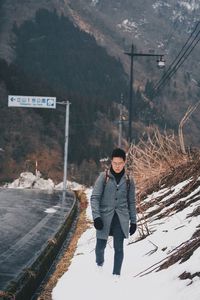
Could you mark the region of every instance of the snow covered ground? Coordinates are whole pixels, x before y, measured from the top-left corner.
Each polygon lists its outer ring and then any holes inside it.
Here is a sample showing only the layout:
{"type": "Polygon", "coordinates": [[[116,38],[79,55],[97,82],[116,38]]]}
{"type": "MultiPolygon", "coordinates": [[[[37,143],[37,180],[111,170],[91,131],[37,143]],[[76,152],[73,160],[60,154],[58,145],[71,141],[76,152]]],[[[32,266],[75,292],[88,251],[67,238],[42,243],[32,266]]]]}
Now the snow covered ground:
{"type": "MultiPolygon", "coordinates": [[[[152,233],[145,238],[136,242],[139,236],[138,232],[132,237],[125,241],[124,247],[125,253],[121,276],[119,280],[115,281],[112,275],[113,253],[112,238],[109,239],[105,254],[105,263],[102,271],[96,269],[95,262],[95,231],[92,225],[79,239],[76,251],[68,271],[60,278],[52,293],[52,300],[64,300],[68,298],[75,300],[80,300],[85,299],[89,300],[108,299],[123,300],[121,299],[158,300],[200,300],[200,246],[195,250],[189,259],[184,262],[180,263],[180,259],[169,267],[160,271],[157,271],[160,265],[167,260],[169,256],[176,253],[177,247],[181,248],[181,244],[190,241],[195,241],[195,237],[191,239],[192,235],[196,232],[199,227],[200,221],[200,215],[194,216],[189,216],[200,204],[200,200],[196,200],[199,194],[199,189],[197,189],[184,199],[191,202],[186,207],[178,212],[172,213],[159,219],[155,214],[149,220],[149,227],[152,233]],[[178,277],[184,272],[188,272],[192,274],[199,273],[192,278],[183,280],[178,277]]],[[[161,202],[163,203],[165,195],[167,199],[177,194],[192,180],[190,179],[170,188],[164,188],[159,192],[149,195],[146,200],[163,197],[161,202]]],[[[87,216],[91,221],[91,209],[89,204],[87,211],[87,216]]],[[[91,190],[87,190],[88,199],[90,198],[91,190]]],[[[151,206],[149,212],[153,211],[151,206]]],[[[164,212],[167,207],[163,207],[164,212]]]]}

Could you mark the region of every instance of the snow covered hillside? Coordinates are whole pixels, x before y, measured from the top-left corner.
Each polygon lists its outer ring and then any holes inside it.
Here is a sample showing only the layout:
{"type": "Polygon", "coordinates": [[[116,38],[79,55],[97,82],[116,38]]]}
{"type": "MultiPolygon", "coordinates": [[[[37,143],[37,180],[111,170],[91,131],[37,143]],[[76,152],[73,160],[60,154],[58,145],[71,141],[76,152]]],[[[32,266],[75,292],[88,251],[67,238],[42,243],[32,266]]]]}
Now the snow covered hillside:
{"type": "MultiPolygon", "coordinates": [[[[69,270],[61,277],[53,291],[52,296],[52,300],[65,300],[67,295],[75,300],[112,299],[118,300],[139,297],[140,300],[144,300],[148,299],[153,300],[200,300],[200,184],[199,163],[195,163],[187,167],[175,170],[161,182],[161,188],[154,186],[144,197],[138,213],[138,229],[136,234],[128,240],[125,241],[125,257],[122,269],[122,275],[118,282],[115,282],[112,276],[113,253],[112,238],[110,238],[106,249],[105,264],[102,272],[98,272],[95,265],[95,256],[94,252],[95,244],[95,231],[92,225],[81,237],[69,270]]],[[[88,218],[91,219],[91,210],[89,205],[87,211],[88,218]]],[[[88,190],[88,200],[92,191],[88,190]]]]}

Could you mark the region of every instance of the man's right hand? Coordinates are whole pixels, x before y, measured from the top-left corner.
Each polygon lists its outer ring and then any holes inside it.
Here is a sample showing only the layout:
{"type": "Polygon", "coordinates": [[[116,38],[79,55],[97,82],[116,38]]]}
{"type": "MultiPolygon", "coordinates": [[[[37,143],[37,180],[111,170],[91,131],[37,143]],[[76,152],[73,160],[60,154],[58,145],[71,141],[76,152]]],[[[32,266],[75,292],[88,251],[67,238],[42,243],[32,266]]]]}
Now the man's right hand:
{"type": "Polygon", "coordinates": [[[101,218],[102,217],[98,217],[94,219],[94,227],[98,230],[102,230],[103,228],[103,222],[101,218]]]}

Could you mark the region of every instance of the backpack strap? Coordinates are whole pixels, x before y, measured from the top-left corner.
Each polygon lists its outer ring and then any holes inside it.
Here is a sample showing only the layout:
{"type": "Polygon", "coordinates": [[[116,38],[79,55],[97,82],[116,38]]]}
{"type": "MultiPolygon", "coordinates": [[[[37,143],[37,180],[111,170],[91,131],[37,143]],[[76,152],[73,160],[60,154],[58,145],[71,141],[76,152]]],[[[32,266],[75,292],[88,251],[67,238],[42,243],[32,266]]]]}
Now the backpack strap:
{"type": "Polygon", "coordinates": [[[110,174],[109,169],[106,169],[105,172],[105,185],[107,183],[110,177],[110,174]]]}
{"type": "Polygon", "coordinates": [[[126,183],[127,191],[127,195],[128,209],[130,208],[130,201],[129,197],[130,191],[130,178],[128,174],[126,174],[126,183]]]}
{"type": "Polygon", "coordinates": [[[105,187],[110,177],[109,174],[109,169],[106,169],[105,172],[105,178],[103,184],[103,188],[101,198],[103,197],[105,189],[105,187]]]}

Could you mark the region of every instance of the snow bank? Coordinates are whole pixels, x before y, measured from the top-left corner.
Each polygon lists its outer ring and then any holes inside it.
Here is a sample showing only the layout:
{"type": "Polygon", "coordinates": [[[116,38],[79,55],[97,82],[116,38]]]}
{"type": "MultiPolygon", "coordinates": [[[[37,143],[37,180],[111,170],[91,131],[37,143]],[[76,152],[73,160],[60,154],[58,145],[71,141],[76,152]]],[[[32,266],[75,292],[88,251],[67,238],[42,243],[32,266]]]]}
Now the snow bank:
{"type": "MultiPolygon", "coordinates": [[[[50,190],[62,190],[63,188],[63,182],[62,182],[57,185],[55,185],[52,179],[43,179],[40,172],[37,172],[37,175],[32,174],[34,173],[28,172],[22,172],[19,177],[11,183],[7,183],[2,187],[6,188],[23,189],[31,189],[50,190]]],[[[84,189],[84,186],[74,182],[67,181],[67,189],[73,190],[74,191],[84,189]]]]}
{"type": "Polygon", "coordinates": [[[13,188],[18,189],[16,188],[23,189],[28,189],[33,188],[31,189],[36,189],[53,190],[55,185],[54,186],[54,182],[50,179],[44,180],[46,179],[41,178],[41,175],[38,171],[37,175],[32,174],[34,173],[28,172],[24,172],[20,174],[19,178],[10,183],[5,184],[4,187],[9,188],[13,188]]]}
{"type": "MultiPolygon", "coordinates": [[[[138,240],[139,236],[138,231],[124,243],[124,249],[125,253],[121,277],[117,283],[112,276],[112,270],[114,255],[112,238],[109,238],[105,253],[105,263],[102,271],[98,270],[95,264],[95,248],[96,234],[93,226],[83,233],[79,241],[71,264],[68,270],[58,281],[52,293],[52,300],[66,300],[66,295],[74,300],[81,300],[85,298],[88,300],[113,299],[117,300],[135,298],[142,300],[150,299],[151,300],[200,300],[200,279],[197,275],[193,279],[180,280],[179,276],[184,272],[189,272],[192,274],[199,272],[200,260],[200,248],[197,249],[189,259],[184,262],[180,263],[180,260],[162,271],[156,272],[159,266],[174,251],[176,247],[191,238],[192,234],[197,230],[200,222],[200,216],[192,217],[187,217],[192,213],[194,209],[200,205],[200,200],[197,200],[175,214],[166,216],[161,219],[151,218],[149,224],[152,234],[141,240],[138,240]]],[[[176,185],[171,190],[171,197],[180,192],[186,184],[186,180],[176,185]]],[[[170,191],[170,187],[148,196],[145,202],[153,198],[163,196],[170,191]]],[[[87,209],[87,216],[90,221],[92,219],[90,203],[87,209]]],[[[194,200],[194,190],[186,197],[194,200]]],[[[91,190],[86,190],[88,199],[91,197],[91,190]]],[[[189,178],[187,182],[191,182],[189,178]]]]}
{"type": "MultiPolygon", "coordinates": [[[[79,184],[75,182],[73,182],[67,181],[67,188],[76,191],[74,190],[79,190],[84,189],[84,186],[79,184]]],[[[63,182],[62,182],[57,185],[55,187],[56,190],[62,190],[63,188],[63,182]]]]}

